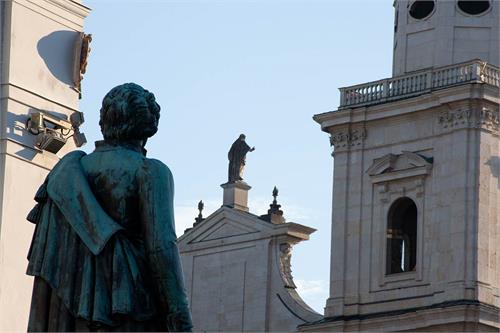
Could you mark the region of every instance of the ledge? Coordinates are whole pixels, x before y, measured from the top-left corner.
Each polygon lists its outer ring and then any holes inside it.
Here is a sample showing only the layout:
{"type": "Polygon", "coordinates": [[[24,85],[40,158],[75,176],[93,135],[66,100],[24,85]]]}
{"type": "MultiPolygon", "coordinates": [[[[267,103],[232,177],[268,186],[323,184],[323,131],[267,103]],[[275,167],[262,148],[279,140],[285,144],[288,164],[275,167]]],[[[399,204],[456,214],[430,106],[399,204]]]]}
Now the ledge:
{"type": "Polygon", "coordinates": [[[486,309],[500,313],[500,308],[498,307],[475,300],[457,300],[453,301],[448,301],[427,306],[409,308],[405,309],[381,312],[377,312],[368,314],[346,315],[327,317],[318,321],[299,325],[298,328],[325,324],[342,321],[348,321],[363,320],[402,315],[419,311],[431,310],[440,308],[442,309],[460,306],[467,306],[482,307],[486,309]]]}

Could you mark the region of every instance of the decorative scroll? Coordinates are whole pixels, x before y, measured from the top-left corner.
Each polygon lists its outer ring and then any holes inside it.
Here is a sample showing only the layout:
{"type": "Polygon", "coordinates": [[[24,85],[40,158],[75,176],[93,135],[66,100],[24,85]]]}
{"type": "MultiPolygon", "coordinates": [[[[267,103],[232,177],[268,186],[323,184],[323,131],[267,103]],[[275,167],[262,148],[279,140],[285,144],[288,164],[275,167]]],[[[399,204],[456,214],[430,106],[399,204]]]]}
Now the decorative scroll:
{"type": "Polygon", "coordinates": [[[297,287],[294,283],[292,275],[291,262],[291,255],[292,245],[288,243],[280,244],[280,270],[282,274],[285,284],[285,288],[291,288],[295,289],[297,287]]]}

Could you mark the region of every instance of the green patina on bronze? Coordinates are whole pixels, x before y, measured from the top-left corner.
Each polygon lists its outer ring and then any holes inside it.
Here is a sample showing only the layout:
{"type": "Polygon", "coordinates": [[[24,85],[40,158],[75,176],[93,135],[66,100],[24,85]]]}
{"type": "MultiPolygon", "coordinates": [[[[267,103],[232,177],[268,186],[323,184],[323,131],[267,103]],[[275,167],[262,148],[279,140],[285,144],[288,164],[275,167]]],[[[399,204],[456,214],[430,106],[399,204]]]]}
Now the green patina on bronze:
{"type": "Polygon", "coordinates": [[[100,123],[105,141],[97,142],[95,151],[87,155],[79,150],[69,153],[55,166],[35,196],[37,204],[28,216],[28,220],[37,224],[28,256],[29,262],[27,274],[35,276],[35,280],[28,331],[191,331],[192,327],[176,240],[173,209],[174,184],[172,174],[166,165],[157,160],[146,158],[144,146],[147,139],[157,132],[160,109],[153,94],[132,82],[112,89],[103,100],[100,123]]]}

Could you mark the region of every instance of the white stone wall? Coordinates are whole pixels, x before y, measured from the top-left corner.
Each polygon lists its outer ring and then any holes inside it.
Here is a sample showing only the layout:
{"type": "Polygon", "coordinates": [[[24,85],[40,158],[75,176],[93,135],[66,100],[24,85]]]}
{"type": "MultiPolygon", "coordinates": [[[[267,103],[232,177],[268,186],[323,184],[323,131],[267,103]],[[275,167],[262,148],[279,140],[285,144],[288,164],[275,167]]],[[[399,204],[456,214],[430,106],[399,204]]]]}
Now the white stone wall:
{"type": "Polygon", "coordinates": [[[306,305],[291,285],[293,281],[286,268],[290,264],[286,251],[282,251],[282,244],[294,244],[307,239],[314,229],[293,223],[275,224],[261,220],[257,216],[234,208],[222,207],[198,225],[181,236],[178,241],[195,331],[214,332],[296,332],[297,325],[321,319],[321,315],[315,312],[306,305]]]}
{"type": "Polygon", "coordinates": [[[76,2],[67,0],[41,1],[15,0],[17,1],[0,1],[0,41],[1,45],[0,66],[0,321],[0,331],[25,331],[28,317],[31,297],[32,279],[25,275],[27,263],[26,257],[33,232],[33,225],[26,221],[27,214],[34,205],[33,196],[48,172],[62,155],[75,148],[71,138],[57,156],[48,152],[43,152],[34,147],[35,137],[25,130],[25,123],[30,113],[42,110],[52,112],[61,116],[68,115],[78,109],[78,94],[72,87],[72,80],[75,42],[79,31],[82,31],[83,20],[90,10],[76,2]]]}
{"type": "MultiPolygon", "coordinates": [[[[499,227],[497,207],[500,193],[499,180],[499,100],[497,87],[478,84],[466,84],[398,101],[354,109],[346,109],[316,116],[325,131],[331,133],[334,146],[334,171],[330,297],[327,302],[325,317],[339,317],[351,318],[349,322],[336,321],[323,327],[348,327],[355,318],[376,313],[428,307],[445,302],[464,300],[479,301],[498,308],[500,303],[499,227]],[[387,215],[393,201],[404,196],[411,198],[417,204],[417,263],[415,272],[385,275],[387,215]],[[400,155],[406,150],[433,159],[430,171],[426,174],[411,174],[417,169],[413,163],[397,172],[385,171],[379,178],[366,173],[377,160],[389,154],[400,155]]],[[[492,318],[489,310],[481,309],[474,320],[472,313],[460,315],[460,311],[431,321],[429,316],[437,316],[438,308],[417,320],[408,315],[397,321],[387,319],[359,320],[354,327],[367,330],[378,329],[389,330],[414,329],[456,321],[468,321],[500,327],[500,317],[492,318]]],[[[313,331],[323,326],[312,326],[313,331]]]]}
{"type": "Polygon", "coordinates": [[[434,67],[444,66],[468,61],[477,58],[495,65],[500,66],[499,42],[500,38],[500,1],[492,0],[490,10],[478,16],[465,14],[457,7],[457,0],[436,1],[434,11],[426,18],[419,20],[412,18],[409,14],[409,9],[414,1],[404,0],[397,0],[395,4],[396,15],[395,24],[393,71],[393,76],[402,75],[409,72],[434,67]]]}

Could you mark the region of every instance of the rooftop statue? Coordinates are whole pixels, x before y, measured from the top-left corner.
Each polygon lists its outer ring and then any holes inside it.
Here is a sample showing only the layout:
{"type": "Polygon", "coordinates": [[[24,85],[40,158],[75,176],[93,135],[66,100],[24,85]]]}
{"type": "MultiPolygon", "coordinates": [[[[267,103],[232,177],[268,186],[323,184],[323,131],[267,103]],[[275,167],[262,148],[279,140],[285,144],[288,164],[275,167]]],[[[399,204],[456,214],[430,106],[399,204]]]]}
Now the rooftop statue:
{"type": "Polygon", "coordinates": [[[191,331],[192,327],[175,233],[173,206],[174,182],[169,168],[158,160],[146,158],[144,147],[147,139],[156,133],[161,107],[156,103],[154,95],[136,84],[128,83],[113,88],[104,98],[100,114],[100,124],[104,140],[96,143],[95,151],[87,155],[81,151],[74,151],[63,157],[50,173],[36,195],[37,204],[27,217],[36,227],[28,256],[29,262],[27,273],[35,277],[28,331],[191,331]]]}
{"type": "Polygon", "coordinates": [[[229,161],[228,178],[228,183],[232,183],[243,180],[242,176],[246,160],[246,154],[255,150],[255,147],[250,148],[250,146],[245,142],[246,136],[242,133],[237,140],[233,143],[229,151],[228,156],[229,161]]]}

